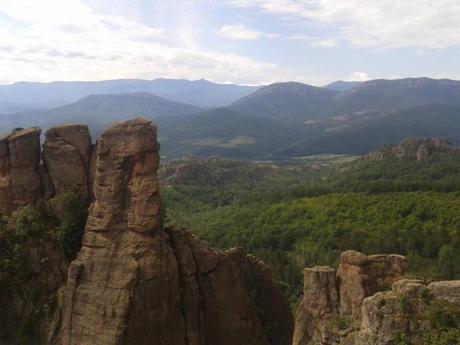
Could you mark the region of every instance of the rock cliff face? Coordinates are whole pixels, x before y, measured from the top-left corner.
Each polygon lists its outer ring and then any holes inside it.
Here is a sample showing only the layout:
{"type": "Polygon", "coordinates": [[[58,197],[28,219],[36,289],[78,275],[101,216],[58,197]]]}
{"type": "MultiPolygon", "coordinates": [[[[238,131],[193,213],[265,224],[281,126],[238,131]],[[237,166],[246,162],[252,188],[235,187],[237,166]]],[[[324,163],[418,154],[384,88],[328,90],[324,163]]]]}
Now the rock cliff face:
{"type": "Polygon", "coordinates": [[[70,190],[74,189],[87,195],[89,188],[89,169],[92,147],[91,138],[87,126],[81,125],[65,125],[49,129],[45,134],[46,139],[43,148],[43,162],[45,170],[50,179],[51,185],[44,187],[44,192],[46,196],[64,193],[70,190]]]}
{"type": "Polygon", "coordinates": [[[19,207],[35,203],[41,194],[41,186],[39,170],[40,158],[40,131],[37,127],[25,130],[20,130],[0,138],[0,214],[9,214],[19,207]]]}
{"type": "Polygon", "coordinates": [[[255,259],[233,251],[221,253],[213,251],[203,242],[184,230],[162,228],[162,213],[157,174],[159,157],[156,130],[147,120],[138,119],[114,125],[102,134],[97,144],[94,188],[95,200],[91,206],[82,248],[77,258],[69,266],[61,324],[54,342],[63,345],[83,344],[116,345],[168,344],[175,345],[230,345],[243,344],[252,345],[291,344],[292,324],[289,308],[274,285],[267,267],[255,259]],[[265,315],[274,316],[268,320],[265,315]]]}
{"type": "Polygon", "coordinates": [[[456,149],[448,140],[439,138],[407,138],[399,145],[385,145],[378,150],[367,155],[364,159],[372,160],[395,159],[405,159],[423,161],[436,152],[443,152],[456,149]]]}
{"type": "MultiPolygon", "coordinates": [[[[375,255],[369,256],[353,251],[347,251],[342,254],[338,274],[330,267],[318,267],[304,269],[304,295],[296,315],[293,345],[391,345],[400,344],[427,345],[427,339],[438,339],[445,328],[437,328],[435,319],[448,320],[447,327],[455,327],[456,321],[460,327],[460,281],[436,282],[429,284],[422,280],[402,279],[406,264],[405,258],[398,255],[375,255]]],[[[453,341],[460,336],[460,332],[444,335],[453,341]]]]}

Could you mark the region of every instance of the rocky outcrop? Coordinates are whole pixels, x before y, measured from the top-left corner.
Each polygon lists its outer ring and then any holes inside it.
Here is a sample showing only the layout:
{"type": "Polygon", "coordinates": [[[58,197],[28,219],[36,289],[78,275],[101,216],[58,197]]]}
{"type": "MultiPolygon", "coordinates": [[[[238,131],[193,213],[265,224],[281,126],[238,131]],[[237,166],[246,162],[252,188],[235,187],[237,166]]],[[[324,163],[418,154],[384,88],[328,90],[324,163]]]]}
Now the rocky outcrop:
{"type": "Polygon", "coordinates": [[[290,344],[289,330],[292,326],[290,312],[275,287],[267,268],[251,257],[213,251],[206,244],[184,230],[163,228],[157,173],[159,159],[156,129],[147,120],[137,119],[113,125],[102,134],[97,143],[94,189],[95,200],[91,206],[81,251],[69,267],[60,327],[53,342],[63,345],[97,344],[102,345],[141,345],[146,344],[195,345],[229,345],[244,344],[251,345],[290,344]],[[258,307],[271,312],[275,321],[267,321],[261,317],[258,307]]]}
{"type": "Polygon", "coordinates": [[[377,255],[367,256],[359,252],[347,251],[342,254],[338,274],[330,267],[313,267],[304,270],[304,295],[296,315],[294,338],[293,345],[386,345],[405,344],[422,345],[439,343],[446,344],[455,344],[460,337],[460,281],[449,281],[428,283],[423,280],[402,279],[406,263],[405,258],[398,255],[377,255]],[[437,342],[442,338],[444,342],[437,342]]]}
{"type": "Polygon", "coordinates": [[[304,286],[303,297],[297,311],[295,320],[294,345],[339,345],[355,327],[359,327],[361,320],[361,307],[366,297],[374,295],[376,292],[384,290],[405,273],[406,260],[403,256],[395,255],[374,255],[368,256],[355,251],[345,251],[341,256],[339,268],[336,275],[335,270],[329,267],[321,267],[305,268],[304,273],[304,286]]]}
{"type": "Polygon", "coordinates": [[[20,207],[35,203],[41,194],[41,186],[39,170],[40,160],[40,129],[36,128],[19,130],[0,138],[0,214],[9,214],[20,207]]]}
{"type": "MultiPolygon", "coordinates": [[[[460,281],[436,282],[428,285],[422,280],[403,279],[394,283],[391,290],[386,292],[380,292],[364,300],[362,312],[363,322],[359,331],[348,336],[344,343],[355,345],[391,345],[403,340],[408,344],[426,344],[428,338],[432,335],[437,336],[446,329],[436,329],[433,334],[433,322],[443,322],[443,318],[447,315],[451,318],[448,322],[454,322],[451,326],[455,327],[454,313],[457,313],[456,318],[460,317],[460,281]],[[434,317],[440,320],[429,319],[434,317]]],[[[445,342],[455,344],[455,339],[451,338],[451,342],[445,342]]]]}
{"type": "Polygon", "coordinates": [[[51,190],[44,188],[46,195],[52,195],[61,194],[73,189],[82,193],[88,194],[90,180],[89,182],[90,160],[92,148],[91,137],[87,126],[83,125],[65,125],[54,127],[46,131],[45,136],[46,139],[43,145],[43,162],[46,174],[49,176],[51,190]]]}
{"type": "Polygon", "coordinates": [[[46,139],[43,145],[43,154],[40,148],[40,129],[36,128],[18,130],[0,138],[0,214],[7,215],[26,205],[33,205],[40,198],[48,199],[56,195],[76,190],[86,196],[90,194],[91,183],[90,166],[92,148],[91,139],[87,126],[81,125],[64,125],[49,129],[45,135],[46,139]]]}
{"type": "Polygon", "coordinates": [[[448,140],[440,138],[407,138],[399,145],[385,145],[378,150],[367,155],[364,159],[379,161],[377,160],[392,159],[402,159],[422,161],[427,159],[436,152],[444,152],[454,150],[455,148],[448,140]]]}

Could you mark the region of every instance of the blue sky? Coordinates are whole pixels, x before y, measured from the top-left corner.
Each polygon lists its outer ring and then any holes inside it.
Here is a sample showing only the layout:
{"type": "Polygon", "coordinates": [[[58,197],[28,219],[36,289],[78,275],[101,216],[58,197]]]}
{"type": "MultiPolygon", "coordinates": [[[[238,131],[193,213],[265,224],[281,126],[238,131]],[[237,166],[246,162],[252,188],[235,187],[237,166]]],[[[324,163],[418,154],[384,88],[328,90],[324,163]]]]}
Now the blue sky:
{"type": "Polygon", "coordinates": [[[93,80],[124,78],[164,78],[207,79],[223,83],[258,84],[292,80],[321,85],[337,80],[357,80],[427,76],[435,78],[460,79],[460,1],[454,0],[167,0],[0,0],[0,84],[18,81],[93,80]]]}

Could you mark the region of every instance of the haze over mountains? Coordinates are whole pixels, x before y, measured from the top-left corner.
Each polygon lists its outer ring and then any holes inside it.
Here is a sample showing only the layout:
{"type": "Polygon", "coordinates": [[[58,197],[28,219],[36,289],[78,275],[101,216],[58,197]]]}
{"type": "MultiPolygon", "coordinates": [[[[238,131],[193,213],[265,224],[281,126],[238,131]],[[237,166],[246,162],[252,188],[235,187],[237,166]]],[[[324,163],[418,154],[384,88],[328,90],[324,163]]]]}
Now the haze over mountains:
{"type": "Polygon", "coordinates": [[[107,81],[103,82],[34,84],[22,83],[0,87],[0,102],[10,103],[18,101],[22,90],[41,89],[28,102],[48,102],[79,97],[85,92],[101,93],[85,97],[73,103],[47,110],[21,112],[13,115],[1,115],[0,120],[1,126],[6,129],[34,125],[45,127],[66,122],[86,122],[97,135],[109,122],[136,116],[143,116],[153,119],[158,125],[163,154],[170,158],[186,155],[219,155],[237,158],[280,159],[311,154],[334,153],[361,154],[375,149],[384,143],[396,143],[409,136],[446,137],[457,145],[460,141],[460,82],[452,80],[437,80],[426,78],[410,78],[397,80],[376,80],[365,82],[337,82],[321,88],[296,82],[277,83],[263,87],[214,84],[206,81],[163,80],[145,81],[107,81]]]}
{"type": "Polygon", "coordinates": [[[203,80],[191,81],[159,78],[152,80],[129,79],[79,82],[63,82],[59,81],[47,83],[25,82],[20,82],[9,85],[0,85],[0,113],[14,112],[39,108],[50,108],[74,102],[86,96],[98,94],[118,94],[148,92],[175,102],[186,103],[197,106],[208,107],[224,106],[258,89],[256,86],[243,86],[232,84],[218,84],[203,80]]]}

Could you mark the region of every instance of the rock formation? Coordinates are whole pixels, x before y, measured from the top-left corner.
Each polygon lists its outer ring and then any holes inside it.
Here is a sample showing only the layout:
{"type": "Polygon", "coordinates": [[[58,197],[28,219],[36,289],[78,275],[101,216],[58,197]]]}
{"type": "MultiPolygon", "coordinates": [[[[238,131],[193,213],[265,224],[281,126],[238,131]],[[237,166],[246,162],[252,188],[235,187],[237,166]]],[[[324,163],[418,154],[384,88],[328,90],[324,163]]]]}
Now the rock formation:
{"type": "Polygon", "coordinates": [[[404,159],[421,161],[425,160],[436,152],[444,152],[456,149],[448,140],[440,138],[408,138],[398,145],[384,145],[378,150],[367,155],[364,159],[371,160],[396,159],[404,159]]]}
{"type": "Polygon", "coordinates": [[[23,206],[32,205],[40,198],[47,199],[58,194],[73,191],[81,192],[85,197],[89,194],[91,182],[90,167],[92,147],[90,134],[86,125],[65,125],[49,129],[45,135],[46,139],[43,145],[43,151],[41,155],[40,142],[40,128],[20,129],[0,138],[0,214],[8,215],[23,206]],[[43,165],[39,164],[43,159],[43,165]]]}
{"type": "Polygon", "coordinates": [[[19,207],[35,203],[41,194],[41,186],[39,170],[40,158],[40,131],[37,127],[25,130],[19,130],[0,138],[0,214],[9,214],[19,207]]]}
{"type": "Polygon", "coordinates": [[[340,315],[347,317],[358,318],[361,312],[361,306],[364,298],[372,295],[375,293],[389,288],[394,281],[399,278],[405,273],[406,265],[406,261],[405,257],[398,255],[375,255],[367,256],[361,253],[354,251],[347,251],[342,253],[339,268],[337,273],[338,277],[340,300],[340,315]]]}
{"type": "Polygon", "coordinates": [[[289,309],[274,286],[267,268],[253,258],[231,252],[218,253],[184,230],[162,228],[162,212],[157,175],[159,146],[156,140],[156,129],[147,120],[137,119],[113,125],[102,134],[97,144],[94,189],[95,200],[91,206],[82,248],[77,258],[69,266],[61,326],[54,341],[62,345],[83,345],[87,344],[110,345],[141,345],[146,344],[197,345],[211,344],[220,345],[246,344],[251,345],[290,344],[292,324],[289,309]],[[259,316],[257,306],[270,312],[273,320],[268,321],[259,316]]]}

